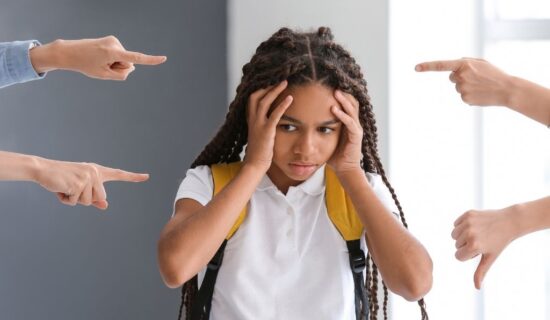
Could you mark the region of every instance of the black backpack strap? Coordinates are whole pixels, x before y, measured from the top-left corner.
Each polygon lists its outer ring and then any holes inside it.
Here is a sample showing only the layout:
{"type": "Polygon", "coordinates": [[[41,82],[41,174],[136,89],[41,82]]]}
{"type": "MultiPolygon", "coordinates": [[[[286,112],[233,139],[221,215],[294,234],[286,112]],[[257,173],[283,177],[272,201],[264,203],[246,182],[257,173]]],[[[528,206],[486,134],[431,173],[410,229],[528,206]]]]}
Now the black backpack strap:
{"type": "Polygon", "coordinates": [[[355,303],[356,319],[359,320],[368,319],[369,311],[368,297],[364,282],[363,271],[366,266],[366,262],[365,255],[360,246],[360,239],[352,240],[346,241],[349,253],[350,266],[354,280],[355,294],[355,303]]]}
{"type": "Polygon", "coordinates": [[[217,252],[208,264],[204,278],[200,286],[197,297],[192,307],[190,320],[208,320],[210,315],[211,306],[214,288],[219,270],[223,260],[224,251],[228,240],[224,240],[217,252]]]}

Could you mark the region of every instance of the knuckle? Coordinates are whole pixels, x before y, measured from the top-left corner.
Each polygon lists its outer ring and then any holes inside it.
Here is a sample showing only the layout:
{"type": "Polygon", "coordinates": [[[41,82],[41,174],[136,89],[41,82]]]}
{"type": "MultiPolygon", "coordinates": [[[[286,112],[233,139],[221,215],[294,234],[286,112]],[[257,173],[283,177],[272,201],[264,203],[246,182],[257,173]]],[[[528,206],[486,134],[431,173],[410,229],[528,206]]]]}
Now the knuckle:
{"type": "Polygon", "coordinates": [[[110,43],[113,43],[119,40],[113,35],[110,35],[104,38],[110,43]]]}

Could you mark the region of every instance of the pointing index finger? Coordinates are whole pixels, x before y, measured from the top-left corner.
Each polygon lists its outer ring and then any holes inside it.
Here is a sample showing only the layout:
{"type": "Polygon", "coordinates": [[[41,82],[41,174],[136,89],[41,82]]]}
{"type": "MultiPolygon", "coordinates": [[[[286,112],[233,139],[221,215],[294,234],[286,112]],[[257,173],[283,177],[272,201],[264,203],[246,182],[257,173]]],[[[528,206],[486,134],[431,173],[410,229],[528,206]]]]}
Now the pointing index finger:
{"type": "Polygon", "coordinates": [[[463,61],[461,59],[457,60],[444,60],[424,62],[416,65],[414,69],[418,72],[433,71],[457,71],[462,65],[463,61]]]}
{"type": "Polygon", "coordinates": [[[167,57],[165,56],[156,56],[144,54],[139,52],[127,51],[121,51],[118,55],[118,59],[120,59],[124,62],[145,65],[157,65],[162,63],[166,61],[167,57]]]}
{"type": "Polygon", "coordinates": [[[139,173],[135,173],[118,169],[115,169],[104,167],[100,169],[100,172],[103,182],[113,181],[132,182],[141,182],[145,181],[149,179],[149,174],[139,173]]]}

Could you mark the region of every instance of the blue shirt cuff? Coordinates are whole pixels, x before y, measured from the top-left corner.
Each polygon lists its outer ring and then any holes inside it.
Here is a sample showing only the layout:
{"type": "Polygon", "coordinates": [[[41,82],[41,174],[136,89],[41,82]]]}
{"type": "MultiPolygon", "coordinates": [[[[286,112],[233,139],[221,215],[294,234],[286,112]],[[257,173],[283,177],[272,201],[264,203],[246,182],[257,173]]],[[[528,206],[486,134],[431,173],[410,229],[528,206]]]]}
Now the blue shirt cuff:
{"type": "Polygon", "coordinates": [[[33,40],[28,41],[18,41],[12,42],[12,46],[7,49],[6,56],[7,70],[14,83],[20,83],[43,78],[45,77],[46,73],[38,74],[33,67],[31,62],[29,50],[34,45],[40,45],[39,41],[33,40]]]}

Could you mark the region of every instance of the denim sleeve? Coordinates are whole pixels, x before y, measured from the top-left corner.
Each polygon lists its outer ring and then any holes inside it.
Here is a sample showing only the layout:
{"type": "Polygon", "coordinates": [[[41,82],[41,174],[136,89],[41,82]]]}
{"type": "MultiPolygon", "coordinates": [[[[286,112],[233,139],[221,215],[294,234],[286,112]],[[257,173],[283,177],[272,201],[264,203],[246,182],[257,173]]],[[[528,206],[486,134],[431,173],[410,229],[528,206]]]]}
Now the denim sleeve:
{"type": "Polygon", "coordinates": [[[32,65],[29,54],[29,49],[33,43],[40,44],[35,40],[30,40],[28,41],[22,41],[6,42],[0,43],[0,88],[2,88],[13,84],[20,83],[43,78],[46,74],[37,74],[32,65]]]}

